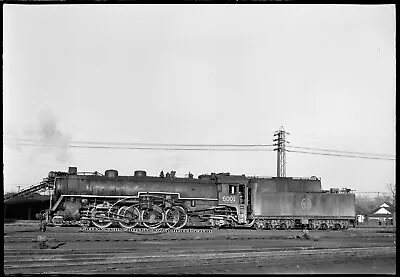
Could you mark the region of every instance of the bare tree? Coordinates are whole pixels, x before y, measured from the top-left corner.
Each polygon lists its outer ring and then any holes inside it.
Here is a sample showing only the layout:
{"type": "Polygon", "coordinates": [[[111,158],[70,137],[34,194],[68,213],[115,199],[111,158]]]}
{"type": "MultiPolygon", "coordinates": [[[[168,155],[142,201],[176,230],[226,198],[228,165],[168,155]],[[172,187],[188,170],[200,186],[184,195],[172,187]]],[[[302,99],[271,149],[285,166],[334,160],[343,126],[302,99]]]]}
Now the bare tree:
{"type": "Polygon", "coordinates": [[[357,195],[356,198],[356,209],[359,212],[367,214],[371,212],[384,202],[392,202],[391,195],[385,194],[381,193],[383,194],[373,196],[371,197],[364,195],[357,195]]]}
{"type": "Polygon", "coordinates": [[[391,197],[392,202],[395,208],[396,205],[396,185],[391,183],[390,182],[387,186],[390,192],[391,196],[391,197]]]}
{"type": "Polygon", "coordinates": [[[388,187],[391,194],[391,198],[393,206],[394,206],[393,219],[395,222],[396,220],[396,184],[389,183],[387,186],[388,187]]]}

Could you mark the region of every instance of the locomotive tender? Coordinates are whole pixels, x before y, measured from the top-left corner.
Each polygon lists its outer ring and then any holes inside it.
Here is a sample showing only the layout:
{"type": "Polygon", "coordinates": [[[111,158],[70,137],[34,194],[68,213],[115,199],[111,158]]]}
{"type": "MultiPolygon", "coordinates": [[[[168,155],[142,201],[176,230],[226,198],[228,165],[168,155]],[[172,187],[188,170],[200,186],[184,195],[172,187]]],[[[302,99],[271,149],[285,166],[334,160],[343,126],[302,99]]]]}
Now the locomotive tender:
{"type": "Polygon", "coordinates": [[[343,193],[321,190],[321,180],[315,177],[303,178],[271,177],[267,178],[232,175],[228,173],[215,173],[200,175],[197,179],[192,177],[182,178],[167,174],[167,177],[147,176],[145,171],[136,170],[133,176],[118,176],[117,170],[107,170],[104,175],[97,172],[91,173],[78,173],[76,167],[70,167],[68,172],[52,172],[43,180],[54,188],[48,220],[57,225],[68,224],[72,222],[87,226],[91,224],[99,228],[106,228],[112,225],[118,225],[124,228],[133,228],[139,226],[150,228],[164,227],[178,229],[183,227],[204,226],[219,227],[223,226],[240,227],[254,227],[258,229],[282,229],[300,227],[306,227],[312,229],[341,229],[355,224],[355,195],[348,190],[343,193]]]}

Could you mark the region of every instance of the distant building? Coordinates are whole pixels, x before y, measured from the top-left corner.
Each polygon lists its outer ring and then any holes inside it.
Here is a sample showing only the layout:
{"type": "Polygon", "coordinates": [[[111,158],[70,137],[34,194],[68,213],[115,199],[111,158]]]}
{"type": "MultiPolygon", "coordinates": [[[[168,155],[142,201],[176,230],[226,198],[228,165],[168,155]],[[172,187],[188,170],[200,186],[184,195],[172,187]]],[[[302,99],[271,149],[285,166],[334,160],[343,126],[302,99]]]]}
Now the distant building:
{"type": "Polygon", "coordinates": [[[50,199],[48,195],[42,195],[38,193],[34,193],[28,196],[18,196],[3,203],[4,211],[3,218],[9,220],[7,219],[20,220],[36,220],[36,214],[41,212],[41,211],[49,208],[49,203],[50,199]]]}
{"type": "Polygon", "coordinates": [[[368,220],[376,220],[380,222],[380,224],[384,222],[387,224],[392,224],[393,220],[393,215],[395,211],[395,209],[393,205],[389,202],[383,202],[383,203],[373,210],[368,214],[368,220]]]}

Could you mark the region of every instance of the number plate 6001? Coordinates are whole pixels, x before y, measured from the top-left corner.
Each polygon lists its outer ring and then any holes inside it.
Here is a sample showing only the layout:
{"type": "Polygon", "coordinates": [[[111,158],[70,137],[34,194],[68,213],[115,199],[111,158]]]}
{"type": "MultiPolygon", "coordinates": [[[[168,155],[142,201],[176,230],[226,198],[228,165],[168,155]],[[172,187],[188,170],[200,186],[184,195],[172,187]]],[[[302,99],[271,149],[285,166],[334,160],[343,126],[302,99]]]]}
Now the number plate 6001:
{"type": "Polygon", "coordinates": [[[223,196],[222,199],[223,202],[235,202],[235,196],[223,196]]]}

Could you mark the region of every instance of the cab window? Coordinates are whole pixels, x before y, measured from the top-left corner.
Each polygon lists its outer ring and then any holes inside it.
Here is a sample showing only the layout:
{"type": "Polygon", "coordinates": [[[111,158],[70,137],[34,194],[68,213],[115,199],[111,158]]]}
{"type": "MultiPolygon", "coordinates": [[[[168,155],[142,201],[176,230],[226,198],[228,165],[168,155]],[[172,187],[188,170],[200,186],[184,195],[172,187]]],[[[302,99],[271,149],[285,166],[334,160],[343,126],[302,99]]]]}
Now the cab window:
{"type": "Polygon", "coordinates": [[[237,186],[235,185],[229,185],[229,194],[232,195],[236,195],[237,193],[237,186]]]}

